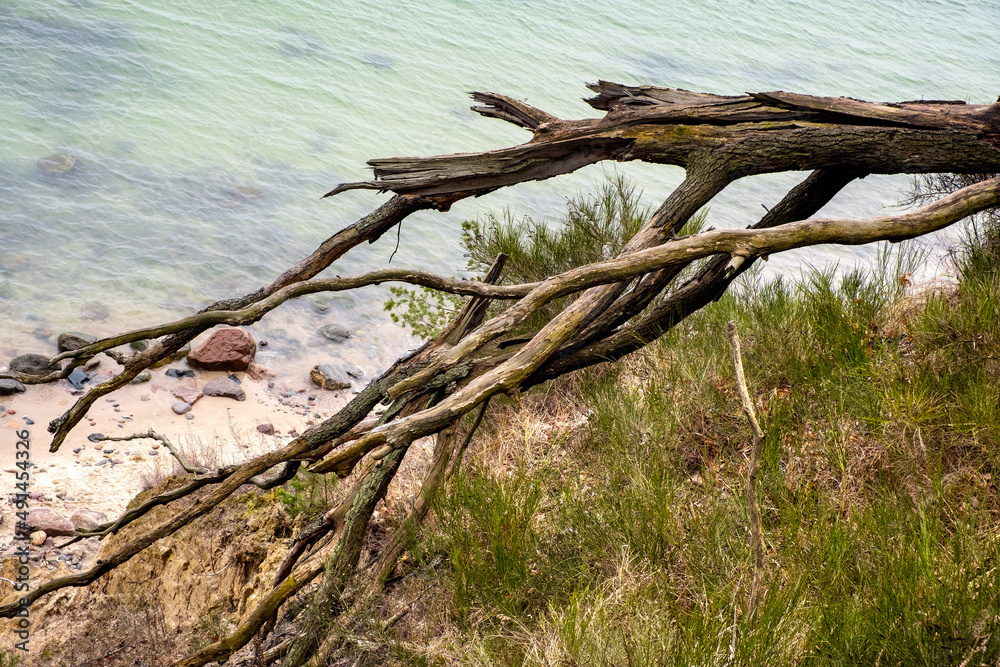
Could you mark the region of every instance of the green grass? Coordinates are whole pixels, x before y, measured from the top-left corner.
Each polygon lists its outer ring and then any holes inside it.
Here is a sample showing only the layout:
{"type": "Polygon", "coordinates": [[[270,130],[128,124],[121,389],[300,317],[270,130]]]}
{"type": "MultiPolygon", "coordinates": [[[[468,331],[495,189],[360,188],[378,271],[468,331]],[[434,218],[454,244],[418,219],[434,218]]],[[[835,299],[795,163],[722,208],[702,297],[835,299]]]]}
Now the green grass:
{"type": "MultiPolygon", "coordinates": [[[[508,210],[500,214],[489,213],[481,219],[463,222],[462,246],[467,260],[466,270],[473,275],[483,276],[500,253],[507,255],[502,284],[521,284],[535,282],[582,265],[615,257],[648,218],[651,211],[641,204],[639,194],[628,180],[619,175],[598,186],[595,195],[568,200],[565,218],[556,222],[537,221],[527,216],[518,216],[508,210]]],[[[425,288],[390,287],[393,297],[383,305],[394,321],[410,327],[414,334],[426,339],[436,336],[466,301],[425,288]]],[[[564,297],[551,302],[529,318],[516,333],[521,334],[535,331],[565,307],[574,297],[564,297]]],[[[694,217],[680,233],[691,234],[701,229],[705,216],[701,214],[694,217]]],[[[510,302],[498,302],[493,305],[491,315],[509,306],[510,302]]]]}
{"type": "Polygon", "coordinates": [[[797,282],[754,277],[632,358],[614,366],[589,370],[494,408],[462,470],[436,501],[433,526],[414,550],[414,575],[430,589],[420,638],[398,630],[399,642],[434,641],[434,647],[399,660],[406,664],[556,665],[980,665],[1000,662],[1000,504],[996,484],[1000,447],[1000,241],[996,228],[986,225],[973,235],[956,260],[956,287],[918,296],[906,294],[898,277],[908,272],[906,256],[886,256],[872,271],[813,272],[797,282]],[[754,568],[744,487],[751,435],[736,395],[724,324],[738,322],[748,380],[766,436],[758,484],[766,550],[765,590],[753,606],[749,590],[754,568]]]}

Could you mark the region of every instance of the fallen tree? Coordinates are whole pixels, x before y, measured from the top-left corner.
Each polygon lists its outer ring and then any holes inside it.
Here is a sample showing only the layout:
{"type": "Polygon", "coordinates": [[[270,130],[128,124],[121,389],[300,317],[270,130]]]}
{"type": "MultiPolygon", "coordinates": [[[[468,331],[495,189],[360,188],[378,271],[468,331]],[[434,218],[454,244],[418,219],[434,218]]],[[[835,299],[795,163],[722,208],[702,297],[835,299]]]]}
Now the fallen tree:
{"type": "MultiPolygon", "coordinates": [[[[519,146],[480,153],[371,161],[375,180],[337,186],[327,196],[351,189],[390,191],[394,197],[367,216],[332,236],[307,258],[252,295],[224,301],[176,322],[111,337],[55,357],[65,367],[44,377],[16,376],[24,382],[52,381],[93,356],[134,340],[157,339],[147,350],[125,360],[120,374],[91,390],[49,427],[54,452],[94,403],[216,324],[240,325],[255,322],[288,299],[322,291],[345,290],[392,280],[473,298],[442,334],[383,373],[336,415],[277,450],[240,465],[214,471],[197,471],[192,481],[168,497],[154,498],[119,520],[91,532],[104,536],[141,517],[152,507],[195,496],[197,501],[85,572],[48,582],[25,596],[28,605],[62,587],[88,585],[153,543],[208,512],[248,481],[266,488],[289,480],[305,464],[312,472],[355,477],[352,489],[298,535],[269,595],[235,632],[175,664],[192,666],[226,659],[256,636],[267,635],[286,603],[322,575],[311,596],[316,605],[296,605],[297,610],[321,607],[327,615],[347,614],[360,598],[347,590],[353,582],[366,581],[361,598],[378,595],[405,546],[406,530],[400,529],[369,572],[358,572],[359,557],[374,509],[415,439],[437,435],[434,459],[407,525],[418,525],[427,511],[429,497],[460,460],[476,425],[461,433],[460,418],[477,408],[481,417],[492,395],[519,392],[571,371],[620,358],[647,344],[724,293],[734,279],[767,254],[824,243],[859,244],[919,237],[1000,204],[1000,112],[1000,106],[931,101],[876,104],[844,98],[820,98],[779,92],[728,97],[644,86],[630,87],[600,81],[590,105],[607,113],[599,119],[563,120],[507,96],[474,93],[478,112],[531,130],[532,140],[519,146]],[[456,201],[520,183],[560,175],[602,160],[640,160],[684,167],[686,177],[616,256],[568,270],[535,283],[501,286],[502,256],[481,282],[452,280],[419,271],[383,270],[351,278],[315,278],[354,245],[373,241],[418,209],[446,210],[456,201]],[[914,211],[857,220],[812,218],[849,182],[870,174],[925,174],[942,172],[969,174],[981,179],[914,211]],[[779,171],[812,171],[749,228],[717,230],[676,238],[685,224],[731,182],[745,176],[779,171]],[[573,297],[561,312],[527,336],[517,333],[535,312],[560,297],[573,297]],[[487,320],[487,307],[497,299],[514,303],[487,320]]],[[[319,664],[337,645],[313,632],[281,645],[286,665],[319,664]]],[[[0,606],[0,615],[11,616],[21,608],[21,601],[0,606]]]]}

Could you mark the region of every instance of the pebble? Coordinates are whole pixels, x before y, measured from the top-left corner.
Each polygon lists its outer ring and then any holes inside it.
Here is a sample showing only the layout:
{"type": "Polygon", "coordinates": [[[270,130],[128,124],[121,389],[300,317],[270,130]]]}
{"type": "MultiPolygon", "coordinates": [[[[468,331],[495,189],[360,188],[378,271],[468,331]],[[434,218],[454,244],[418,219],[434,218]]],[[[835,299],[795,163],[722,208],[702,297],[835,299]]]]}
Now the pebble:
{"type": "Polygon", "coordinates": [[[189,403],[183,401],[179,401],[172,404],[171,408],[175,414],[182,415],[188,413],[192,407],[189,403]]]}
{"type": "Polygon", "coordinates": [[[365,378],[365,374],[362,369],[348,363],[344,363],[343,367],[347,374],[352,377],[360,380],[365,378]]]}
{"type": "Polygon", "coordinates": [[[148,453],[149,456],[154,457],[154,456],[158,456],[158,452],[154,450],[150,450],[148,453]]]}
{"type": "Polygon", "coordinates": [[[169,368],[165,373],[167,377],[182,378],[187,377],[194,378],[195,374],[193,370],[169,368]]]}
{"type": "Polygon", "coordinates": [[[147,369],[142,371],[133,378],[129,383],[131,385],[135,385],[144,383],[148,382],[152,380],[152,376],[151,372],[147,369]]]}
{"type": "Polygon", "coordinates": [[[171,390],[171,394],[176,398],[188,404],[193,405],[200,399],[202,398],[203,394],[200,390],[190,387],[179,387],[171,390]]]}
{"type": "Polygon", "coordinates": [[[342,343],[350,337],[350,331],[342,326],[334,324],[330,324],[322,327],[317,331],[317,334],[334,342],[342,343]]]}
{"type": "Polygon", "coordinates": [[[265,435],[273,435],[275,432],[273,425],[269,423],[264,423],[262,424],[258,424],[256,428],[259,432],[265,435]]]}
{"type": "Polygon", "coordinates": [[[92,442],[98,442],[104,438],[104,434],[100,433],[93,433],[88,436],[88,440],[92,442]]]}

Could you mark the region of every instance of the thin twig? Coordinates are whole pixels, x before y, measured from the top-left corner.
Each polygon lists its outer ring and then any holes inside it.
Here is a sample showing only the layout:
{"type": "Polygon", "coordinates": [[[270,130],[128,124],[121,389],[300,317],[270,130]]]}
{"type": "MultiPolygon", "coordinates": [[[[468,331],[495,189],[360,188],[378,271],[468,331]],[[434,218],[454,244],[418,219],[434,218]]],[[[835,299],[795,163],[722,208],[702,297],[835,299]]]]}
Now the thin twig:
{"type": "Polygon", "coordinates": [[[152,439],[157,441],[166,447],[186,472],[198,475],[208,474],[210,469],[203,467],[195,467],[189,464],[182,452],[170,442],[168,438],[157,433],[151,428],[145,433],[139,433],[121,437],[103,436],[92,439],[95,441],[129,441],[139,439],[152,439]]]}
{"type": "Polygon", "coordinates": [[[754,574],[751,592],[751,607],[755,604],[760,593],[764,572],[764,547],[759,505],[756,495],[756,476],[765,436],[757,420],[753,404],[747,388],[742,361],[739,335],[734,321],[730,321],[726,324],[730,341],[738,391],[743,409],[749,420],[753,431],[753,441],[751,457],[747,472],[746,493],[751,526],[751,535],[754,554],[754,574]]]}

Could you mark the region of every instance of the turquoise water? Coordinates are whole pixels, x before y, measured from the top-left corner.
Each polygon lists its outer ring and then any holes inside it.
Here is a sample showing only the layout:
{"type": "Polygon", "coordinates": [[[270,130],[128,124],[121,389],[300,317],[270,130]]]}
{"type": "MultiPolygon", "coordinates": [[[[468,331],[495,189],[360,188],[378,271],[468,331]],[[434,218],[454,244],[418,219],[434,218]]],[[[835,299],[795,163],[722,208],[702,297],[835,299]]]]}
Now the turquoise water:
{"type": "MultiPolygon", "coordinates": [[[[592,116],[583,83],[600,78],[725,93],[778,89],[879,100],[942,98],[991,103],[1000,92],[1000,52],[995,41],[1000,2],[898,0],[886,2],[666,2],[557,0],[380,2],[149,2],[0,0],[0,366],[15,353],[46,350],[44,330],[84,329],[100,334],[183,315],[220,297],[242,294],[266,283],[341,227],[373,209],[387,196],[356,191],[325,201],[318,197],[339,182],[365,179],[367,158],[483,150],[525,141],[526,132],[469,112],[468,90],[508,93],[565,118],[592,116]],[[71,175],[45,175],[36,161],[55,152],[80,158],[71,175]]],[[[539,218],[551,217],[613,168],[633,177],[653,205],[681,180],[680,169],[642,165],[594,166],[575,174],[460,203],[449,214],[422,213],[405,221],[394,265],[427,267],[454,274],[465,264],[456,245],[460,220],[506,206],[539,218]]],[[[711,225],[747,225],[800,177],[785,173],[733,185],[711,209],[711,225]]],[[[894,204],[909,179],[872,177],[851,187],[830,206],[835,214],[868,215],[894,204]]],[[[381,291],[333,299],[325,321],[380,322],[381,291]]],[[[395,234],[358,249],[331,270],[342,275],[385,265],[397,241],[395,234]]],[[[822,249],[771,262],[772,270],[793,270],[798,262],[850,262],[872,250],[822,249]]]]}

